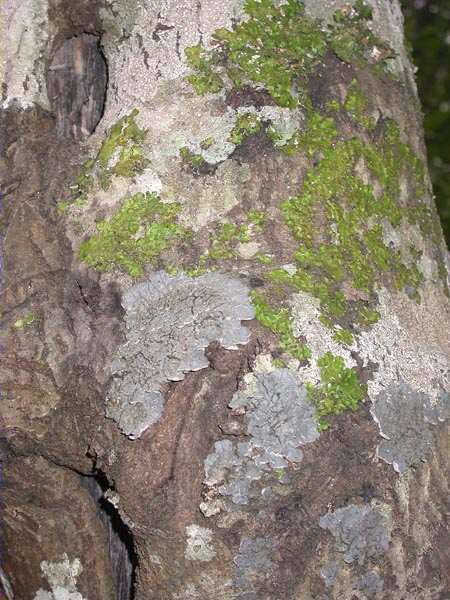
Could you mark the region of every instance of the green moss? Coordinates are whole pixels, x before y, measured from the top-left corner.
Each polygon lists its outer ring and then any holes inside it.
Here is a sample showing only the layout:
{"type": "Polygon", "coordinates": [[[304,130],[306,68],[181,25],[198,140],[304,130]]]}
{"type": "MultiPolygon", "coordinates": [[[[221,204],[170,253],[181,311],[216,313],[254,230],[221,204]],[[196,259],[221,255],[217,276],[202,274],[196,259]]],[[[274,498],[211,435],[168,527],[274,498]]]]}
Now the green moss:
{"type": "Polygon", "coordinates": [[[307,346],[299,342],[293,335],[290,316],[288,310],[283,308],[276,310],[269,306],[259,294],[252,292],[251,297],[255,312],[255,318],[265,327],[269,329],[278,336],[280,349],[301,361],[310,358],[311,352],[307,346]]]}
{"type": "Polygon", "coordinates": [[[366,394],[366,386],[360,383],[358,377],[357,372],[352,368],[346,368],[343,358],[328,352],[317,360],[317,364],[320,370],[321,383],[316,386],[307,383],[307,388],[309,400],[313,403],[316,408],[316,413],[319,423],[321,429],[326,429],[328,426],[327,416],[339,414],[346,410],[356,410],[366,394]]]}
{"type": "Polygon", "coordinates": [[[349,85],[346,98],[344,105],[345,109],[352,119],[369,131],[371,131],[376,127],[376,122],[374,118],[366,114],[367,106],[367,101],[364,95],[357,85],[357,81],[354,79],[349,85]]]}
{"type": "Polygon", "coordinates": [[[273,258],[271,255],[267,254],[263,254],[257,253],[254,258],[261,264],[264,265],[269,265],[273,262],[273,258]]]}
{"type": "Polygon", "coordinates": [[[184,162],[192,168],[192,169],[196,170],[202,166],[206,162],[202,155],[194,153],[187,147],[182,147],[180,150],[180,155],[184,162]]]}
{"type": "Polygon", "coordinates": [[[115,266],[120,267],[133,277],[139,277],[142,273],[144,264],[153,262],[160,254],[164,250],[177,239],[187,234],[187,230],[176,224],[175,219],[180,210],[180,204],[163,204],[155,194],[149,193],[139,193],[124,200],[116,213],[110,220],[99,222],[96,227],[97,233],[81,244],[79,251],[80,258],[90,266],[102,271],[108,270],[115,266]]]}
{"type": "Polygon", "coordinates": [[[235,145],[239,145],[249,136],[259,132],[261,129],[261,123],[258,117],[252,113],[246,113],[238,116],[234,126],[230,134],[229,141],[235,145]]]}
{"type": "Polygon", "coordinates": [[[262,231],[264,227],[266,220],[266,216],[264,212],[260,211],[253,210],[248,213],[247,217],[249,221],[253,226],[254,231],[262,231]]]}
{"type": "Polygon", "coordinates": [[[220,76],[214,70],[219,60],[219,58],[216,52],[206,52],[200,44],[195,46],[186,48],[185,53],[187,64],[196,72],[187,77],[187,81],[192,85],[198,95],[203,95],[207,93],[216,93],[221,90],[223,86],[223,82],[220,76]]]}
{"type": "Polygon", "coordinates": [[[345,329],[339,329],[334,332],[333,338],[335,341],[344,345],[351,346],[353,342],[353,336],[351,332],[345,329]]]}
{"type": "MultiPolygon", "coordinates": [[[[395,289],[403,289],[416,300],[420,300],[419,289],[423,278],[417,267],[417,257],[412,256],[410,264],[405,264],[399,251],[386,245],[383,239],[382,220],[387,219],[394,228],[400,225],[403,217],[408,217],[410,210],[401,207],[398,173],[404,172],[416,186],[421,190],[423,173],[409,147],[400,141],[398,131],[391,123],[387,122],[384,136],[376,145],[365,143],[356,138],[338,141],[333,146],[329,142],[329,132],[325,133],[323,143],[314,144],[321,149],[322,159],[307,175],[300,194],[285,201],[280,206],[285,222],[300,245],[294,256],[298,266],[297,273],[286,281],[295,288],[319,298],[324,316],[333,319],[344,317],[354,320],[348,303],[338,287],[349,281],[354,288],[374,297],[375,288],[381,282],[395,289]],[[376,198],[372,186],[364,183],[355,172],[358,161],[363,161],[373,177],[377,179],[382,189],[376,198]],[[320,229],[315,229],[316,211],[321,212],[320,229]],[[375,221],[376,225],[368,226],[369,221],[375,221]]],[[[423,223],[428,223],[429,216],[425,214],[423,223]]]]}
{"type": "Polygon", "coordinates": [[[375,35],[369,26],[369,22],[372,18],[372,8],[360,0],[356,0],[352,7],[348,6],[335,12],[334,17],[335,25],[330,40],[330,44],[333,51],[340,60],[349,64],[355,64],[361,67],[367,64],[374,64],[382,70],[387,70],[388,60],[395,56],[393,50],[382,40],[375,35]],[[372,55],[372,51],[375,46],[377,50],[377,56],[372,55]]]}
{"type": "Polygon", "coordinates": [[[57,206],[58,213],[63,214],[72,206],[80,207],[87,203],[89,193],[91,192],[97,180],[102,188],[106,190],[110,187],[112,176],[132,177],[144,170],[148,163],[144,156],[142,144],[147,134],[146,130],[140,129],[134,120],[139,111],[135,108],[129,115],[125,116],[111,127],[95,158],[88,159],[82,164],[73,184],[70,188],[70,199],[60,201],[57,206]]]}
{"type": "Polygon", "coordinates": [[[26,328],[32,325],[37,323],[39,320],[39,316],[34,313],[31,312],[26,314],[25,315],[14,322],[13,327],[18,330],[26,328]]]}
{"type": "Polygon", "coordinates": [[[341,107],[339,102],[335,99],[334,99],[327,101],[325,105],[326,110],[330,112],[335,112],[339,111],[341,107]]]}
{"type": "Polygon", "coordinates": [[[186,78],[198,95],[203,95],[207,92],[216,93],[225,86],[225,73],[233,88],[238,88],[245,84],[252,84],[264,88],[278,105],[291,108],[300,105],[308,106],[309,102],[305,92],[307,75],[317,66],[324,57],[330,47],[341,60],[361,64],[376,62],[383,66],[392,55],[392,50],[372,33],[367,23],[370,19],[368,7],[357,0],[353,8],[336,12],[334,25],[326,30],[319,21],[307,17],[303,4],[295,0],[288,0],[280,6],[272,0],[246,0],[244,7],[247,18],[231,30],[223,28],[216,30],[212,36],[217,46],[208,52],[199,45],[185,49],[187,63],[194,72],[186,78]],[[371,55],[374,45],[379,53],[376,59],[371,55]]]}
{"type": "Polygon", "coordinates": [[[380,314],[375,310],[369,307],[365,306],[359,311],[358,319],[359,323],[366,326],[370,326],[375,324],[380,318],[380,314]]]}
{"type": "Polygon", "coordinates": [[[142,147],[142,143],[146,137],[147,131],[139,128],[135,122],[135,118],[139,111],[135,108],[129,115],[125,116],[111,127],[106,138],[103,143],[92,166],[97,166],[97,174],[100,184],[105,189],[109,188],[112,176],[132,177],[137,174],[143,171],[148,162],[144,157],[142,147]]]}

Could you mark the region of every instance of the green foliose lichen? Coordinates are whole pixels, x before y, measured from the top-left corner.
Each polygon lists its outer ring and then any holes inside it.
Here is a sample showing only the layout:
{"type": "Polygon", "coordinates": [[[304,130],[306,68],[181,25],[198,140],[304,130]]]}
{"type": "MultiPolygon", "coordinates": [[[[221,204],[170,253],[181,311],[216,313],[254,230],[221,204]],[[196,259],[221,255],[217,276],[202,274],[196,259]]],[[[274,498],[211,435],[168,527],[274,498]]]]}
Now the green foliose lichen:
{"type": "Polygon", "coordinates": [[[79,249],[79,258],[89,265],[101,271],[109,270],[115,266],[120,267],[132,277],[141,276],[145,263],[152,263],[161,253],[178,239],[188,235],[188,231],[176,223],[176,217],[181,208],[179,204],[163,204],[155,193],[139,193],[124,200],[120,207],[111,219],[99,222],[96,227],[97,233],[82,243],[79,249]]]}
{"type": "Polygon", "coordinates": [[[320,371],[320,384],[314,385],[310,383],[306,384],[309,399],[315,406],[320,429],[324,430],[328,428],[329,424],[326,417],[330,415],[337,415],[347,410],[356,410],[363,399],[367,390],[365,385],[360,383],[357,373],[355,369],[346,367],[343,358],[339,356],[334,356],[332,353],[328,352],[321,357],[317,361],[320,371]]]}

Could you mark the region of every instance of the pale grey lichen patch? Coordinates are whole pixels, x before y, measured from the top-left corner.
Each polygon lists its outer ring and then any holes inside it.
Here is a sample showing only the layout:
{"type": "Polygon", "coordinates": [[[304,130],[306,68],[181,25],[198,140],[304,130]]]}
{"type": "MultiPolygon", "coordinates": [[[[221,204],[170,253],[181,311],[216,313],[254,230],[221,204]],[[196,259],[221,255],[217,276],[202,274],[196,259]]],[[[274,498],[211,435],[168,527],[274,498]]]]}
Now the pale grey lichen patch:
{"type": "Polygon", "coordinates": [[[360,577],[357,582],[356,587],[365,594],[368,599],[373,599],[378,597],[382,593],[384,585],[384,580],[377,572],[373,571],[369,571],[360,577]]]}
{"type": "Polygon", "coordinates": [[[0,567],[0,580],[2,587],[3,590],[6,596],[7,600],[14,600],[14,593],[10,582],[6,574],[1,566],[0,567]]]}
{"type": "Polygon", "coordinates": [[[320,570],[320,574],[327,588],[333,586],[333,585],[340,570],[339,564],[335,561],[330,561],[324,565],[320,570]]]}
{"type": "MultiPolygon", "coordinates": [[[[252,482],[260,479],[275,469],[286,468],[291,463],[302,461],[300,446],[314,441],[319,436],[313,408],[306,398],[306,391],[294,373],[288,369],[273,369],[275,370],[257,372],[245,391],[236,392],[229,405],[234,411],[245,413],[247,441],[243,442],[225,439],[215,442],[214,451],[205,459],[205,484],[222,496],[229,497],[234,504],[248,504],[251,494],[252,482]]],[[[209,502],[202,503],[201,510],[206,517],[219,512],[224,506],[211,497],[209,502]]]]}
{"type": "Polygon", "coordinates": [[[238,599],[241,600],[255,598],[253,582],[270,574],[274,567],[273,558],[275,545],[273,540],[261,537],[253,538],[243,537],[240,543],[239,551],[238,555],[234,558],[234,582],[236,587],[239,591],[238,599]]]}
{"type": "Polygon", "coordinates": [[[299,462],[303,456],[298,446],[314,441],[318,436],[317,425],[314,416],[314,409],[306,398],[306,389],[300,385],[296,376],[288,369],[276,369],[270,373],[257,375],[256,390],[250,396],[243,393],[236,393],[229,405],[232,409],[246,408],[247,429],[253,447],[259,449],[260,453],[255,459],[255,465],[269,464],[272,468],[284,467],[288,466],[288,461],[299,462]]]}
{"type": "Polygon", "coordinates": [[[292,326],[292,331],[295,337],[303,336],[305,339],[305,343],[311,351],[311,359],[307,366],[303,366],[298,369],[298,373],[302,380],[315,384],[320,383],[320,370],[317,364],[317,359],[329,352],[335,356],[340,356],[344,361],[346,368],[353,368],[358,365],[352,356],[351,350],[355,350],[355,344],[351,347],[345,347],[333,339],[333,331],[323,325],[320,320],[321,313],[320,308],[320,301],[309,294],[300,292],[293,295],[291,302],[292,326]]]}
{"type": "Polygon", "coordinates": [[[27,108],[38,102],[43,108],[49,108],[45,82],[45,70],[46,66],[44,57],[49,39],[53,33],[48,18],[48,12],[49,8],[47,0],[23,0],[19,2],[12,0],[3,0],[1,4],[0,31],[2,42],[2,51],[0,55],[0,81],[6,94],[2,107],[6,107],[15,102],[22,108],[27,108]]]}
{"type": "Polygon", "coordinates": [[[34,600],[85,600],[76,588],[77,584],[77,580],[83,569],[80,561],[77,557],[71,562],[65,552],[60,562],[51,562],[43,561],[41,564],[41,571],[46,578],[51,589],[50,591],[39,589],[35,595],[34,600]]]}
{"type": "Polygon", "coordinates": [[[404,294],[391,292],[383,288],[378,290],[379,304],[377,308],[381,318],[367,331],[362,332],[356,337],[357,351],[364,367],[371,363],[378,366],[368,384],[368,397],[373,400],[378,397],[380,393],[394,385],[404,382],[412,388],[429,396],[433,405],[444,390],[450,388],[450,371],[448,358],[450,354],[450,338],[442,335],[442,331],[450,328],[449,314],[441,308],[447,303],[445,298],[434,285],[426,281],[422,287],[422,301],[419,305],[404,294]]]}
{"type": "Polygon", "coordinates": [[[367,559],[383,554],[389,549],[390,533],[390,520],[387,514],[377,508],[370,505],[359,506],[355,505],[350,505],[328,513],[320,517],[319,523],[322,528],[330,531],[336,540],[336,550],[343,553],[344,562],[351,564],[355,562],[362,563],[367,559]]]}
{"type": "Polygon", "coordinates": [[[235,349],[240,344],[246,344],[249,338],[249,331],[241,325],[241,321],[252,319],[254,314],[248,295],[248,290],[241,281],[219,273],[208,273],[196,278],[190,278],[182,274],[173,277],[160,270],[152,275],[149,279],[130,288],[124,295],[122,303],[126,313],[126,341],[119,349],[116,357],[112,364],[112,382],[107,395],[106,415],[117,422],[121,430],[132,439],[138,438],[148,427],[159,419],[163,411],[164,401],[161,386],[169,381],[181,381],[187,372],[201,370],[209,365],[204,351],[211,342],[218,341],[224,348],[235,349]]]}
{"type": "Polygon", "coordinates": [[[193,524],[192,524],[186,527],[187,540],[185,552],[185,558],[188,560],[205,562],[209,562],[216,556],[216,552],[213,546],[212,541],[213,534],[212,530],[193,524]]]}
{"type": "Polygon", "coordinates": [[[416,465],[423,461],[432,448],[433,440],[431,425],[450,418],[450,402],[448,394],[442,394],[436,403],[432,404],[429,396],[412,388],[402,381],[398,384],[391,386],[379,394],[373,403],[371,414],[378,425],[383,439],[377,450],[377,455],[382,459],[393,466],[397,472],[402,473],[410,466],[416,465]]]}

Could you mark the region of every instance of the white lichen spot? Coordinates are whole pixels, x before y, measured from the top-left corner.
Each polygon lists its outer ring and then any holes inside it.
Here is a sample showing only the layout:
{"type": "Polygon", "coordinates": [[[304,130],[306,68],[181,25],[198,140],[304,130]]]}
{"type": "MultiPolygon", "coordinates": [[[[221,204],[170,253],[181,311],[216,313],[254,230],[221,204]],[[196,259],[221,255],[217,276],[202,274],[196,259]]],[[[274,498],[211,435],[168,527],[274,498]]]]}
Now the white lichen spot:
{"type": "Polygon", "coordinates": [[[236,349],[238,345],[248,343],[249,331],[241,325],[241,321],[252,319],[254,314],[248,295],[248,290],[241,281],[219,273],[209,273],[196,278],[190,278],[182,274],[173,277],[161,270],[155,273],[146,281],[131,287],[124,295],[122,302],[126,312],[127,340],[119,349],[112,366],[112,382],[107,395],[106,415],[116,421],[122,431],[132,439],[136,439],[151,425],[159,419],[163,411],[164,399],[161,386],[170,381],[181,381],[187,372],[201,370],[209,365],[204,351],[211,342],[217,341],[226,349],[236,349]]]}
{"type": "Polygon", "coordinates": [[[245,260],[249,260],[255,256],[258,252],[261,246],[256,242],[246,242],[244,243],[239,243],[237,246],[237,251],[240,256],[245,260]]]}
{"type": "Polygon", "coordinates": [[[205,562],[209,562],[216,556],[216,552],[212,544],[213,531],[195,524],[192,524],[186,527],[187,540],[185,552],[185,558],[188,560],[205,562]]]}
{"type": "Polygon", "coordinates": [[[65,552],[60,562],[41,561],[41,570],[47,581],[51,591],[40,589],[35,594],[34,600],[85,600],[81,594],[77,590],[77,580],[83,569],[80,561],[77,557],[71,562],[65,552]]]}

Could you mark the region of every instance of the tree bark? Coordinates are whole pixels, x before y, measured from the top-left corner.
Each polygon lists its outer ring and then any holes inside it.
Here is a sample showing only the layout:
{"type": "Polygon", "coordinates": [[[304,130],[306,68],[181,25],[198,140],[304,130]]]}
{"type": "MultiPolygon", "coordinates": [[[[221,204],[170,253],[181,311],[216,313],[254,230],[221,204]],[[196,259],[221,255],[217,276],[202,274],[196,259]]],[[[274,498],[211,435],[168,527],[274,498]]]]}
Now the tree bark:
{"type": "Polygon", "coordinates": [[[133,0],[4,0],[0,25],[5,50],[1,60],[2,100],[0,119],[2,230],[1,454],[2,536],[0,580],[7,600],[165,600],[169,599],[310,600],[355,599],[450,600],[449,521],[449,260],[432,197],[412,66],[404,47],[401,11],[397,0],[344,1],[190,0],[144,3],[133,0]]]}

